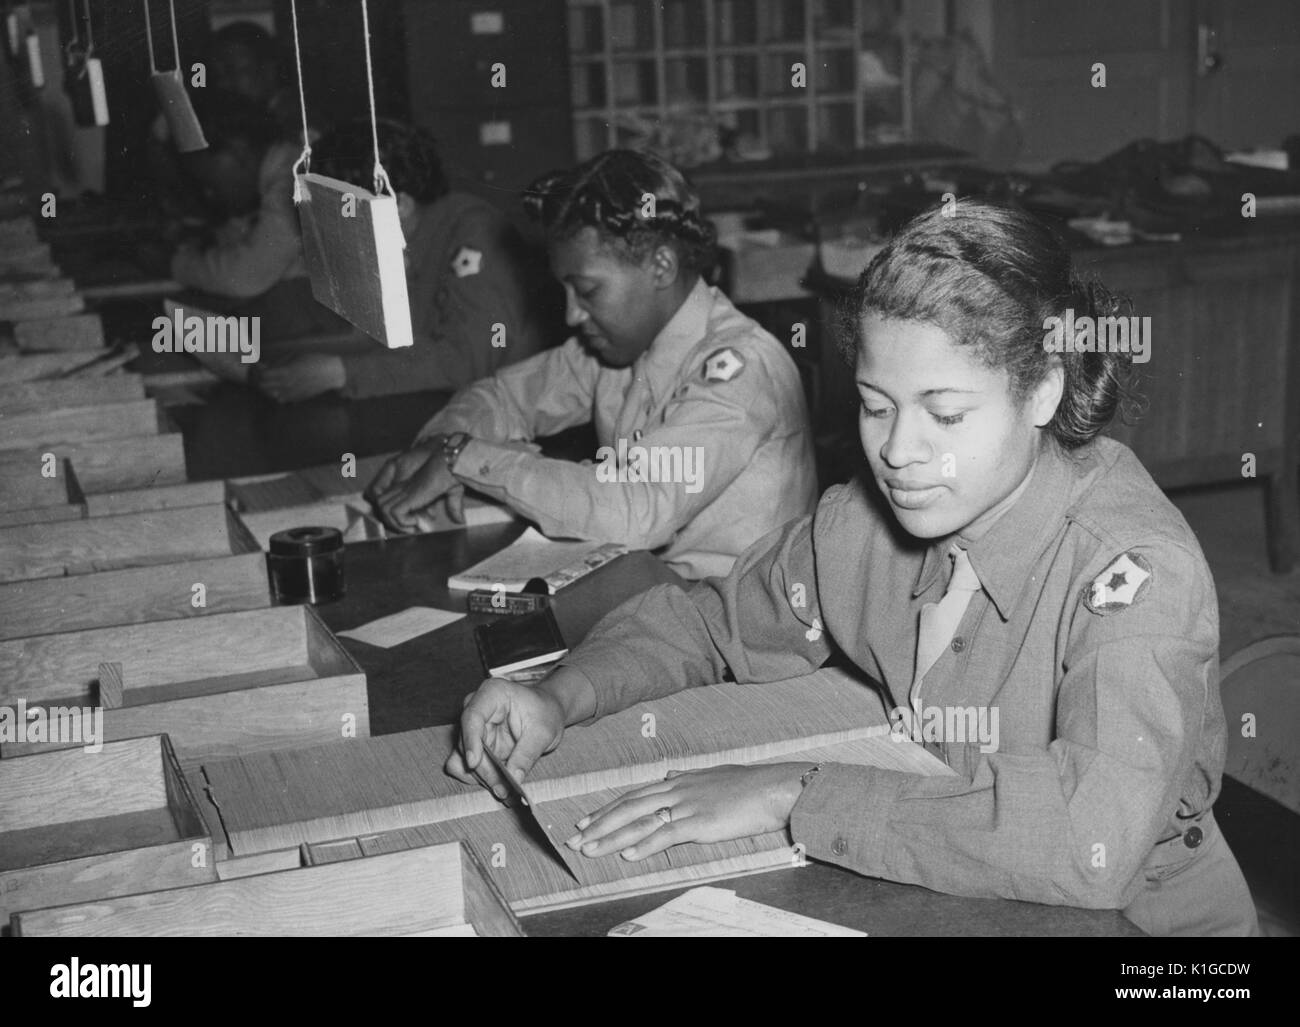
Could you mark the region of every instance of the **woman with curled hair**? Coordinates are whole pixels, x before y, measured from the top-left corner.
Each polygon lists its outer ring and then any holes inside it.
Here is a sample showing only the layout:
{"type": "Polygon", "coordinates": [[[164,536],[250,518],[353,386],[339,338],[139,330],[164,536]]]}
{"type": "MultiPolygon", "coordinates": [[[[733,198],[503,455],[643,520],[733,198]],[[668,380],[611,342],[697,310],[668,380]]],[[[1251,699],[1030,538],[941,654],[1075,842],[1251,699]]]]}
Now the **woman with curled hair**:
{"type": "Polygon", "coordinates": [[[712,260],[714,233],[691,186],[677,169],[652,154],[615,149],[574,168],[543,175],[525,192],[525,208],[544,228],[552,272],[566,290],[566,318],[575,335],[561,346],[501,370],[462,391],[423,429],[411,450],[388,463],[369,488],[386,521],[398,529],[411,529],[428,506],[446,500],[456,520],[465,486],[492,496],[533,521],[548,535],[616,542],[656,552],[686,578],[725,573],[744,549],[776,526],[811,509],[815,500],[815,469],[807,414],[797,369],[784,347],[700,277],[712,260]],[[534,449],[532,439],[591,422],[601,445],[594,465],[544,459],[534,449]]]}
{"type": "Polygon", "coordinates": [[[499,784],[484,745],[521,776],[561,741],[564,727],[678,690],[725,679],[754,683],[796,677],[841,654],[879,683],[894,735],[920,743],[953,771],[948,776],[923,776],[854,764],[793,762],[695,771],[632,791],[579,821],[569,845],[590,857],[640,860],[681,842],[711,842],[786,829],[807,855],[867,874],[963,895],[1120,910],[1149,934],[1256,934],[1255,912],[1243,877],[1213,818],[1225,754],[1225,725],[1217,678],[1218,619],[1214,586],[1196,538],[1128,448],[1101,435],[1121,397],[1129,355],[1112,346],[1056,352],[1046,330],[1052,317],[1102,317],[1116,306],[1104,290],[1074,277],[1067,252],[1050,230],[1022,211],[966,199],[951,217],[935,210],[906,225],[865,270],[846,310],[844,345],[860,398],[859,431],[867,465],[859,480],[827,491],[813,515],[787,524],[748,549],[728,576],[701,582],[690,591],[663,585],[608,615],[547,679],[529,690],[495,679],[484,683],[464,708],[460,748],[446,768],[458,778],[499,784]]]}

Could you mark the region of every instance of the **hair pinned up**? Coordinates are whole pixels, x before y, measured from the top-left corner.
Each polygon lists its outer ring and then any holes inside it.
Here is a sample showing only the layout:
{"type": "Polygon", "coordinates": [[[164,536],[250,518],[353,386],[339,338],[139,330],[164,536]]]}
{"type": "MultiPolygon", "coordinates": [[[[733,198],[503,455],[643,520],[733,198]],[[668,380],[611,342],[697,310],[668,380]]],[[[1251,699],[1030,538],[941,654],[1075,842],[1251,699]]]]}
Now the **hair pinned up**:
{"type": "MultiPolygon", "coordinates": [[[[394,190],[408,194],[420,204],[432,203],[447,193],[448,185],[434,138],[426,129],[410,126],[392,119],[383,118],[378,121],[380,158],[394,190]]],[[[357,119],[340,126],[312,147],[311,171],[368,188],[374,175],[374,145],[370,122],[366,119],[357,119]]]]}
{"type": "Polygon", "coordinates": [[[523,193],[524,208],[553,238],[566,239],[589,227],[623,246],[634,260],[642,260],[654,246],[666,244],[674,249],[684,270],[698,274],[708,269],[714,261],[715,228],[701,213],[698,194],[679,170],[653,153],[628,150],[609,150],[572,169],[551,172],[536,179],[523,193]],[[648,198],[653,196],[653,214],[647,214],[648,198]]]}
{"type": "MultiPolygon", "coordinates": [[[[936,209],[909,222],[868,265],[841,311],[839,349],[848,363],[855,363],[863,316],[871,311],[885,318],[928,323],[939,327],[958,345],[969,346],[986,366],[1005,369],[1015,398],[1022,399],[1044,378],[1054,357],[1044,345],[1046,320],[1072,310],[1075,318],[1118,316],[1128,303],[1113,296],[1100,282],[1082,280],[1072,268],[1069,252],[1052,229],[1027,212],[980,199],[960,199],[951,217],[936,209]]],[[[1075,449],[1090,441],[1110,424],[1122,399],[1131,394],[1132,354],[1109,351],[1059,353],[1064,371],[1063,395],[1047,430],[1064,449],[1075,449]]]]}

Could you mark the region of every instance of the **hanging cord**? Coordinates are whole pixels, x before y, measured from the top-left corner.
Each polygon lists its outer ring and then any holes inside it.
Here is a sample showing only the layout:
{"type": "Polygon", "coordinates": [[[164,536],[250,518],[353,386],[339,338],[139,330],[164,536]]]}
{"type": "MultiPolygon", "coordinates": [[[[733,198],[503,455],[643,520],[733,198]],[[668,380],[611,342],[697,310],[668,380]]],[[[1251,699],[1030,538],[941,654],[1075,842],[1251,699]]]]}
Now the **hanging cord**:
{"type": "Polygon", "coordinates": [[[377,196],[384,192],[396,198],[395,193],[380,159],[380,150],[378,136],[376,108],[371,55],[367,0],[361,0],[362,7],[367,75],[372,133],[374,145],[374,191],[377,196]]]}
{"type": "Polygon", "coordinates": [[[85,0],[85,19],[86,41],[86,55],[88,60],[94,49],[92,24],[93,16],[90,6],[90,0],[85,0]]]}
{"type": "Polygon", "coordinates": [[[150,64],[152,73],[158,73],[153,44],[149,0],[144,0],[143,4],[146,26],[146,40],[150,64]]]}
{"type": "Polygon", "coordinates": [[[291,17],[294,35],[294,48],[297,71],[303,134],[303,149],[293,167],[294,183],[293,199],[295,204],[299,204],[304,198],[300,175],[309,173],[311,153],[310,137],[305,107],[305,96],[296,5],[296,0],[291,0],[291,17]]]}
{"type": "MultiPolygon", "coordinates": [[[[150,12],[150,0],[144,0],[143,4],[146,24],[146,40],[151,68],[152,72],[156,74],[161,69],[157,68],[152,38],[152,32],[150,12]]],[[[175,66],[175,71],[180,75],[180,61],[176,19],[174,7],[174,0],[168,0],[171,23],[171,29],[175,66]]],[[[89,6],[86,11],[89,17],[89,6]]]]}

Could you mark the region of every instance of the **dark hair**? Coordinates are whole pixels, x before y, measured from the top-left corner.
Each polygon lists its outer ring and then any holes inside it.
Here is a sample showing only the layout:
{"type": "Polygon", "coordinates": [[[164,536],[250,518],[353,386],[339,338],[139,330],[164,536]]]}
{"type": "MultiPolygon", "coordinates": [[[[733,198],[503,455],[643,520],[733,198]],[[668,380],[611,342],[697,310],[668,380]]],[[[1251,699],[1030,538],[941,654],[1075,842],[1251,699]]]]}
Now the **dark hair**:
{"type": "MultiPolygon", "coordinates": [[[[379,119],[378,126],[380,159],[395,191],[404,192],[421,204],[432,203],[447,193],[448,186],[434,137],[425,129],[410,126],[391,119],[379,119]]],[[[374,143],[369,119],[356,119],[337,128],[312,147],[311,171],[368,188],[372,185],[374,166],[374,143]]]]}
{"type": "Polygon", "coordinates": [[[238,142],[244,142],[257,152],[263,152],[271,145],[287,138],[280,122],[261,104],[241,95],[213,89],[190,90],[190,97],[211,152],[215,153],[227,150],[238,142]]]}
{"type": "MultiPolygon", "coordinates": [[[[863,316],[871,311],[885,318],[928,323],[942,329],[956,344],[970,346],[981,363],[1007,371],[1013,396],[1021,402],[1046,375],[1053,357],[1044,344],[1046,319],[1072,309],[1077,317],[1116,317],[1126,305],[1097,281],[1082,279],[1073,269],[1069,253],[1054,230],[1027,212],[980,199],[960,199],[951,214],[940,208],[911,220],[868,265],[841,311],[839,344],[842,357],[852,365],[861,337],[863,316]]],[[[1112,421],[1121,399],[1129,395],[1131,355],[1123,352],[1062,352],[1064,383],[1062,397],[1047,430],[1067,450],[1088,443],[1112,421]]]]}
{"type": "Polygon", "coordinates": [[[248,21],[238,21],[227,24],[210,36],[207,50],[212,60],[219,52],[239,47],[246,48],[258,63],[273,68],[278,78],[283,78],[285,73],[285,63],[281,49],[275,37],[257,23],[248,21]]]}
{"type": "Polygon", "coordinates": [[[555,239],[568,239],[588,227],[595,228],[605,239],[616,241],[630,258],[640,262],[655,246],[668,245],[676,252],[680,266],[689,273],[700,274],[712,266],[715,258],[716,230],[701,213],[699,196],[684,175],[674,166],[651,152],[618,149],[607,151],[571,169],[550,172],[536,179],[523,193],[524,209],[555,239]],[[647,216],[647,197],[654,196],[653,216],[647,216]]]}

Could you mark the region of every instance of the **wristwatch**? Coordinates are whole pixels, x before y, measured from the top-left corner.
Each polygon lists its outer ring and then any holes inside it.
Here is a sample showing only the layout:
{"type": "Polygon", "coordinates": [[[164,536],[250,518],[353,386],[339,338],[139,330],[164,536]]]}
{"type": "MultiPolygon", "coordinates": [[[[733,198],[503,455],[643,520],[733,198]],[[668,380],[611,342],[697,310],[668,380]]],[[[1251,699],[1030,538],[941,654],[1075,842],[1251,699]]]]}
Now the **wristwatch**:
{"type": "Polygon", "coordinates": [[[455,464],[461,452],[471,439],[470,435],[463,431],[459,431],[444,437],[442,445],[442,455],[448,470],[454,472],[455,464]]]}

